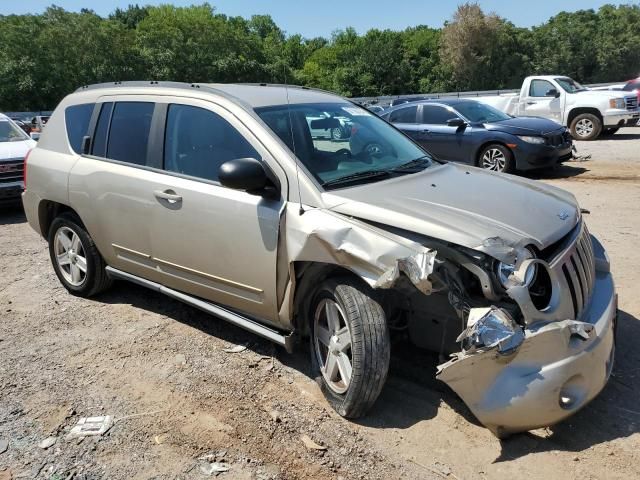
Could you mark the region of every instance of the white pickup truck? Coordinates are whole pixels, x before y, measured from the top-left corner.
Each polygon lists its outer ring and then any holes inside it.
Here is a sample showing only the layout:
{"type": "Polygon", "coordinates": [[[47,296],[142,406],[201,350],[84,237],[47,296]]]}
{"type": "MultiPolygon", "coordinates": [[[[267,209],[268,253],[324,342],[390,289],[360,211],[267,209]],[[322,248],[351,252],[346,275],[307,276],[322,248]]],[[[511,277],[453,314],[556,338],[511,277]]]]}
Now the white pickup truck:
{"type": "Polygon", "coordinates": [[[610,135],[626,124],[636,124],[640,116],[638,105],[638,97],[629,92],[593,90],[584,87],[569,77],[557,75],[548,76],[530,76],[524,80],[520,93],[504,94],[493,96],[479,97],[478,100],[493,106],[513,116],[534,116],[548,118],[570,128],[573,138],[579,140],[592,140],[601,135],[610,135]]]}

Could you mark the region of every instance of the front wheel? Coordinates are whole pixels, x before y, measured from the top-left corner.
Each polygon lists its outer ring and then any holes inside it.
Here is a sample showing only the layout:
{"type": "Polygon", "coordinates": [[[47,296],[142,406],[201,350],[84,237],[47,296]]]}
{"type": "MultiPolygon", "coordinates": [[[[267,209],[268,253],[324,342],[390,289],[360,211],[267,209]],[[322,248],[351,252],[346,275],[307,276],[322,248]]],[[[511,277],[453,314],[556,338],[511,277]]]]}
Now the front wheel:
{"type": "Polygon", "coordinates": [[[54,219],[49,230],[48,239],[50,256],[56,275],[65,288],[72,294],[83,297],[89,297],[102,291],[110,286],[111,281],[105,270],[105,263],[93,241],[82,225],[82,223],[76,215],[66,213],[54,219]]]}
{"type": "Polygon", "coordinates": [[[373,291],[366,285],[349,278],[325,280],[318,288],[312,303],[311,347],[312,363],[314,372],[329,403],[343,417],[356,418],[365,414],[374,403],[379,395],[387,378],[390,358],[390,343],[385,314],[379,303],[375,300],[373,291]]]}
{"type": "Polygon", "coordinates": [[[570,127],[571,134],[574,139],[588,141],[593,140],[599,136],[602,130],[602,121],[596,115],[588,113],[584,113],[576,116],[572,121],[570,127]]]}
{"type": "Polygon", "coordinates": [[[505,173],[509,172],[513,170],[513,154],[506,146],[499,144],[491,144],[484,148],[480,153],[478,162],[480,167],[487,170],[505,173]]]}

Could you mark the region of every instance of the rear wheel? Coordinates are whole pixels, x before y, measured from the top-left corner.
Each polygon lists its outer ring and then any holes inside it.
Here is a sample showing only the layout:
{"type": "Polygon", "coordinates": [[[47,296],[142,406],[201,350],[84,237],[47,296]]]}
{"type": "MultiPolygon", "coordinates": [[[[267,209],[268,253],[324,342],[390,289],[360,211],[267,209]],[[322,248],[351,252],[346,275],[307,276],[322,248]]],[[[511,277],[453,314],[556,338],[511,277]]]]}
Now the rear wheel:
{"type": "Polygon", "coordinates": [[[49,230],[48,236],[50,257],[57,277],[66,289],[72,294],[83,297],[88,297],[96,294],[108,288],[112,283],[105,270],[106,265],[91,238],[76,215],[66,213],[54,219],[49,230]]]}
{"type": "Polygon", "coordinates": [[[322,283],[316,292],[312,305],[311,346],[312,363],[314,372],[328,401],[340,415],[350,418],[356,418],[365,414],[379,396],[387,377],[390,355],[390,343],[385,314],[379,303],[375,300],[373,291],[366,285],[349,278],[329,279],[322,283]]]}
{"type": "Polygon", "coordinates": [[[484,148],[480,153],[478,162],[480,167],[487,170],[506,173],[513,170],[513,154],[508,148],[500,144],[491,144],[484,148]]]}
{"type": "Polygon", "coordinates": [[[598,137],[602,130],[602,121],[596,115],[588,113],[583,113],[576,116],[571,122],[570,129],[572,135],[574,139],[587,141],[592,140],[598,137]]]}

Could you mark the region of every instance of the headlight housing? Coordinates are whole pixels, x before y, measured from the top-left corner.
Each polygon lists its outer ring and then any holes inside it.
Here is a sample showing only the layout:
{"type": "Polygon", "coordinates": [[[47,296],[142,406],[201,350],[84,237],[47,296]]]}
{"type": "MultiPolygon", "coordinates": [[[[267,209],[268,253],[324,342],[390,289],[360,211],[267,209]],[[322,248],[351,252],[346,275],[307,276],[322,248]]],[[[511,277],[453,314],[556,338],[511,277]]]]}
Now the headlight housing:
{"type": "Polygon", "coordinates": [[[545,144],[546,140],[542,137],[536,136],[518,136],[519,139],[527,143],[536,144],[545,144]]]}
{"type": "Polygon", "coordinates": [[[610,99],[609,104],[610,102],[610,108],[619,109],[626,109],[626,103],[624,98],[617,98],[615,99],[610,99]]]}
{"type": "MultiPolygon", "coordinates": [[[[510,281],[511,276],[523,261],[536,258],[535,254],[531,248],[524,248],[519,256],[517,256],[513,264],[504,263],[498,261],[496,264],[496,275],[501,284],[504,288],[508,288],[513,285],[510,281]]],[[[537,273],[537,264],[533,263],[527,270],[524,277],[524,285],[528,287],[532,284],[536,277],[537,273]]]]}

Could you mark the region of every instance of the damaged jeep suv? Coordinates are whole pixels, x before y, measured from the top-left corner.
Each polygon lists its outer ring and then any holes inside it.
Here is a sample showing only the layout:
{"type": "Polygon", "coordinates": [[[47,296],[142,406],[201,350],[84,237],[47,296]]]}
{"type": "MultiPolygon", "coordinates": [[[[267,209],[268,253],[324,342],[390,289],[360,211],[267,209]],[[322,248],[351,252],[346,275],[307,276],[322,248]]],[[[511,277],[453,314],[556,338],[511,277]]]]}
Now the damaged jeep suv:
{"type": "Polygon", "coordinates": [[[127,280],[173,297],[291,349],[299,339],[308,338],[313,367],[329,402],[343,416],[353,418],[365,414],[385,385],[390,357],[390,331],[404,330],[416,345],[439,352],[444,359],[437,373],[465,402],[481,422],[499,436],[553,424],[574,413],[599,393],[612,369],[617,299],[606,252],[589,232],[573,195],[542,183],[435,160],[390,124],[343,98],[311,89],[270,85],[185,84],[157,82],[125,82],[84,87],[62,100],[28,159],[24,205],[30,225],[48,240],[51,260],[59,280],[72,295],[91,296],[107,288],[113,279],[127,280]],[[347,118],[352,134],[341,139],[312,137],[311,130],[334,130],[347,118]]]}

